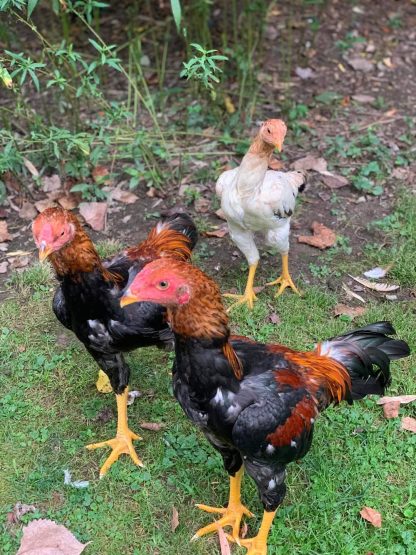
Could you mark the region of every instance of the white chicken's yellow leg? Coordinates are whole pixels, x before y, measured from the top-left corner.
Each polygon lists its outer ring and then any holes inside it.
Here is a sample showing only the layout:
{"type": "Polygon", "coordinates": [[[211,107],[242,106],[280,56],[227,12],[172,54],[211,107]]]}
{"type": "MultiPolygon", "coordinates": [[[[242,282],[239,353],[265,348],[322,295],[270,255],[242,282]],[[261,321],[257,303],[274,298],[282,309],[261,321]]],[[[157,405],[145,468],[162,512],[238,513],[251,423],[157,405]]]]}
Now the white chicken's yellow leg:
{"type": "Polygon", "coordinates": [[[96,383],[96,387],[99,392],[102,393],[111,393],[113,390],[109,379],[107,375],[107,374],[100,369],[98,375],[96,383]]]}
{"type": "Polygon", "coordinates": [[[254,291],[254,279],[258,263],[249,266],[249,272],[246,286],[245,291],[243,295],[233,294],[228,293],[224,294],[225,297],[237,299],[237,302],[232,305],[228,308],[228,311],[232,310],[235,307],[242,304],[246,304],[251,309],[253,308],[254,302],[257,298],[254,291]]]}
{"type": "Polygon", "coordinates": [[[87,445],[88,450],[95,449],[107,446],[111,447],[112,451],[101,468],[100,473],[100,479],[104,476],[112,465],[113,463],[117,461],[121,454],[128,454],[136,465],[140,466],[144,466],[142,462],[137,455],[133,445],[133,440],[143,439],[141,437],[130,430],[128,426],[127,408],[128,390],[127,386],[125,390],[122,394],[116,396],[118,417],[116,438],[105,441],[87,445]]]}
{"type": "Polygon", "coordinates": [[[288,253],[282,255],[282,272],[280,277],[274,281],[270,282],[265,285],[269,286],[280,285],[275,297],[279,297],[286,288],[289,287],[296,293],[301,296],[301,294],[295,285],[289,273],[288,260],[288,253]]]}
{"type": "Polygon", "coordinates": [[[230,489],[228,506],[225,508],[218,508],[200,504],[196,505],[199,509],[209,513],[215,513],[223,515],[220,519],[198,530],[191,540],[195,540],[209,533],[215,532],[221,527],[228,526],[232,526],[232,532],[231,536],[238,544],[240,540],[239,536],[241,519],[244,515],[250,517],[254,515],[241,503],[241,484],[244,471],[244,467],[241,467],[234,477],[230,476],[230,489]]]}
{"type": "MultiPolygon", "coordinates": [[[[242,546],[247,548],[248,550],[246,555],[267,555],[267,541],[270,530],[276,511],[272,511],[270,512],[264,511],[263,519],[259,530],[257,536],[251,538],[245,539],[241,539],[238,543],[242,546]]],[[[228,539],[231,541],[236,541],[233,536],[227,535],[228,539]]]]}

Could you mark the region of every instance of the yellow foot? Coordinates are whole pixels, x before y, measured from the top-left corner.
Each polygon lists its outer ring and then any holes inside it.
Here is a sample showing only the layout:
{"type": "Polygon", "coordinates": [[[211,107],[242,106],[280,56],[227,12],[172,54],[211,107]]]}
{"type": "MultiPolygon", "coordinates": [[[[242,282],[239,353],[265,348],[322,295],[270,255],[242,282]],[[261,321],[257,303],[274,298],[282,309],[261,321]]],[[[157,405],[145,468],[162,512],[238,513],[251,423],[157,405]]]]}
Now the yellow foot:
{"type": "Polygon", "coordinates": [[[287,287],[289,287],[297,294],[301,296],[301,294],[293,282],[291,277],[290,275],[286,276],[281,275],[278,279],[277,279],[273,281],[266,284],[267,286],[271,286],[280,285],[279,289],[275,296],[276,298],[280,296],[287,287]]]}
{"type": "Polygon", "coordinates": [[[100,479],[104,476],[112,465],[113,463],[117,461],[121,454],[128,454],[136,465],[142,467],[144,466],[137,454],[132,443],[133,440],[141,440],[141,437],[128,429],[124,432],[118,432],[116,438],[101,442],[87,445],[86,448],[92,450],[107,446],[111,447],[112,451],[101,468],[100,473],[100,479]]]}
{"type": "Polygon", "coordinates": [[[97,390],[101,393],[111,393],[113,390],[109,379],[107,375],[101,370],[99,370],[98,377],[96,382],[96,386],[97,390]]]}
{"type": "Polygon", "coordinates": [[[198,530],[191,540],[195,540],[205,535],[216,531],[221,527],[228,526],[232,526],[232,533],[230,536],[234,541],[238,543],[241,541],[239,537],[241,520],[244,515],[248,517],[254,516],[245,506],[240,503],[231,504],[226,508],[218,508],[199,504],[195,506],[205,512],[224,515],[220,519],[198,530]]]}
{"type": "MultiPolygon", "coordinates": [[[[261,539],[256,537],[248,539],[242,539],[238,542],[240,546],[244,547],[248,550],[246,555],[267,555],[267,543],[265,539],[261,539]]],[[[227,539],[230,541],[236,541],[231,535],[227,535],[227,539]]]]}
{"type": "Polygon", "coordinates": [[[231,311],[234,308],[240,305],[245,304],[251,309],[253,309],[254,303],[257,299],[254,290],[248,290],[242,295],[227,293],[223,295],[224,297],[237,299],[237,301],[228,308],[227,312],[231,311]]]}

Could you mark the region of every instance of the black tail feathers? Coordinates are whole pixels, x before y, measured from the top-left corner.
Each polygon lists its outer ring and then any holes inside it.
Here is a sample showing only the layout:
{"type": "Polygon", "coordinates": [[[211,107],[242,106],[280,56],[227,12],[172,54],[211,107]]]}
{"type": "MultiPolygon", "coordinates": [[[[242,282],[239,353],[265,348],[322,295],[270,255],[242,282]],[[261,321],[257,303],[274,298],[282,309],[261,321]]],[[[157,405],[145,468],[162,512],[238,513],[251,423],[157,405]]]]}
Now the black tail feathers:
{"type": "Polygon", "coordinates": [[[408,344],[401,340],[393,339],[388,335],[394,335],[395,331],[390,322],[380,321],[354,330],[326,341],[321,347],[323,352],[328,356],[335,359],[346,367],[350,375],[352,384],[352,399],[360,399],[370,394],[384,394],[385,389],[391,384],[390,361],[406,357],[411,353],[408,344]]]}
{"type": "Polygon", "coordinates": [[[164,228],[167,227],[170,229],[177,231],[187,236],[191,243],[191,250],[193,250],[198,240],[198,234],[197,229],[193,221],[189,215],[185,213],[174,213],[170,215],[163,218],[161,222],[164,228]]]}

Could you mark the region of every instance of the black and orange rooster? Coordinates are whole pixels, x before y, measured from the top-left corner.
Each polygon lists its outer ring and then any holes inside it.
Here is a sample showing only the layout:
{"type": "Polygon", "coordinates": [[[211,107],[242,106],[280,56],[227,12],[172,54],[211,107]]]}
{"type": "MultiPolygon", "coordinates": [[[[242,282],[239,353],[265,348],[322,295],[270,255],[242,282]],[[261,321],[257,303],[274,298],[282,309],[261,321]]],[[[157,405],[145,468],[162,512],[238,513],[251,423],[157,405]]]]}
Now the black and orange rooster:
{"type": "Polygon", "coordinates": [[[126,310],[121,310],[119,298],[129,279],[129,271],[134,268],[135,272],[149,262],[160,257],[185,260],[189,259],[197,238],[196,229],[191,219],[185,214],[175,214],[158,223],[142,243],[123,252],[109,260],[101,260],[91,240],[74,214],[60,208],[49,208],[40,214],[33,223],[33,234],[41,260],[49,258],[60,283],[53,300],[53,309],[58,320],[75,334],[108,377],[116,395],[118,415],[117,435],[114,439],[90,445],[90,450],[109,445],[112,451],[100,471],[101,478],[122,453],[129,454],[135,464],[143,466],[133,446],[133,439],[142,439],[129,429],[127,418],[127,401],[130,370],[123,357],[123,352],[146,346],[173,346],[173,335],[166,321],[165,308],[149,303],[141,303],[126,310]]]}
{"type": "Polygon", "coordinates": [[[122,307],[138,301],[149,301],[167,307],[168,318],[175,336],[174,393],[187,416],[200,427],[210,443],[221,453],[225,467],[230,476],[230,491],[228,507],[220,508],[198,505],[201,510],[222,515],[219,520],[197,531],[195,539],[226,525],[232,527],[230,539],[246,547],[250,555],[266,555],[267,539],[274,516],[285,495],[285,470],[287,464],[303,457],[310,449],[315,420],[318,414],[331,404],[345,400],[350,403],[369,394],[382,394],[390,382],[389,361],[407,356],[410,351],[406,342],[387,337],[395,332],[389,322],[378,322],[322,342],[311,352],[298,352],[281,345],[260,344],[244,337],[230,336],[227,317],[218,286],[200,270],[184,262],[156,260],[145,267],[133,280],[121,300],[122,307]],[[243,515],[250,516],[251,512],[241,503],[240,488],[244,468],[256,483],[264,509],[263,519],[257,535],[249,539],[239,538],[240,523],[243,515]]]}

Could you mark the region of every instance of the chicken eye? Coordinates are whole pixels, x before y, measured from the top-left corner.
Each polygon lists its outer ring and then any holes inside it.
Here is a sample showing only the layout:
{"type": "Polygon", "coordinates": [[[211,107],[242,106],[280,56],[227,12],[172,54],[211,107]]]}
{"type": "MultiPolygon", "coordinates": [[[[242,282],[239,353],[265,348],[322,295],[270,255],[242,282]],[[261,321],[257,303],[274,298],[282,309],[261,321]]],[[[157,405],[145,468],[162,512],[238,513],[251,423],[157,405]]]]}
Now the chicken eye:
{"type": "Polygon", "coordinates": [[[270,129],[268,127],[267,131],[270,135],[271,132],[270,129]]]}
{"type": "Polygon", "coordinates": [[[169,285],[169,282],[167,281],[161,281],[157,284],[157,288],[163,290],[167,289],[169,285]]]}
{"type": "Polygon", "coordinates": [[[60,235],[60,236],[64,236],[65,234],[65,230],[63,230],[60,235]]]}

